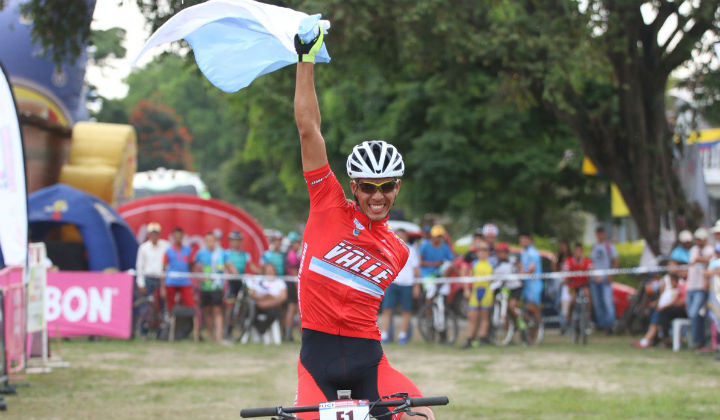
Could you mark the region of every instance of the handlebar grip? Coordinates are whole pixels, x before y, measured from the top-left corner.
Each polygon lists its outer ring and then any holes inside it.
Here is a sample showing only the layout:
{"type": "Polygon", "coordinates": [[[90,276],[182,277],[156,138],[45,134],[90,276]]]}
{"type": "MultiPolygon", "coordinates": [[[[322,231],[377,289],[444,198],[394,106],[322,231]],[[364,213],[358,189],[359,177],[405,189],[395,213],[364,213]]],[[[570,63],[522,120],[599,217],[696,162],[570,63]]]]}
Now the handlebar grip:
{"type": "Polygon", "coordinates": [[[257,417],[267,417],[274,416],[278,414],[278,407],[258,407],[260,408],[255,408],[241,409],[240,416],[244,418],[257,417]]]}
{"type": "Polygon", "coordinates": [[[448,405],[449,401],[448,397],[444,396],[439,397],[426,397],[410,398],[410,403],[412,407],[427,406],[448,405]]]}

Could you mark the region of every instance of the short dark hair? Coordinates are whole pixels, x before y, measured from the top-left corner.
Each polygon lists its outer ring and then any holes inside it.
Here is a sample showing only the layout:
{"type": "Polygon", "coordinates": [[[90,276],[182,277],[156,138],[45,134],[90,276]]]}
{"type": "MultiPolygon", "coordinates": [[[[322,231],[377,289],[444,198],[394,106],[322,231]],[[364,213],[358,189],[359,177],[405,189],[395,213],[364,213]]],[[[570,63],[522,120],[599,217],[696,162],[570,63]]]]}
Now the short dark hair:
{"type": "Polygon", "coordinates": [[[605,228],[601,226],[598,226],[595,231],[597,233],[605,233],[605,228]]]}
{"type": "Polygon", "coordinates": [[[180,227],[178,226],[174,228],[172,232],[174,233],[176,232],[183,233],[183,229],[180,227]]]}
{"type": "Polygon", "coordinates": [[[583,246],[580,242],[576,242],[572,245],[576,248],[583,248],[583,246]]]}
{"type": "Polygon", "coordinates": [[[212,236],[214,237],[215,235],[213,231],[207,231],[205,234],[206,238],[208,236],[212,236]]]}

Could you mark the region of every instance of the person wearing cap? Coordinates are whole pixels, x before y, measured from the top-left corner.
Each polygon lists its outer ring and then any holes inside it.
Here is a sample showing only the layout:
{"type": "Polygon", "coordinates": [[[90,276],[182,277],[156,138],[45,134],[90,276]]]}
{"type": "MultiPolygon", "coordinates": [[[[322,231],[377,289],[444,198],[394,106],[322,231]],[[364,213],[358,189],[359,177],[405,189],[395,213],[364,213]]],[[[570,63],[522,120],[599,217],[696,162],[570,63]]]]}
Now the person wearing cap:
{"type": "Polygon", "coordinates": [[[689,230],[684,230],[679,233],[678,238],[678,244],[672,251],[669,257],[670,259],[675,261],[679,264],[685,265],[689,263],[690,257],[690,250],[693,245],[693,235],[689,230]]]}
{"type": "Polygon", "coordinates": [[[495,246],[495,242],[500,230],[498,228],[495,224],[487,223],[483,225],[481,232],[486,243],[489,248],[489,253],[488,260],[494,269],[497,265],[498,261],[495,246]]]}
{"type": "MultiPolygon", "coordinates": [[[[286,281],[287,297],[285,312],[283,319],[284,334],[283,339],[288,342],[294,341],[293,332],[294,323],[297,312],[297,281],[286,281]]],[[[286,236],[289,242],[289,246],[285,256],[285,272],[287,276],[297,277],[301,261],[300,258],[300,235],[295,232],[291,232],[286,236]]]]}
{"type": "MultiPolygon", "coordinates": [[[[444,264],[452,262],[454,256],[450,248],[445,239],[447,233],[445,229],[442,225],[435,225],[431,228],[430,235],[430,240],[423,241],[420,246],[419,252],[420,260],[420,272],[421,278],[438,277],[442,277],[441,268],[444,264]]],[[[444,283],[438,287],[435,282],[425,282],[426,290],[426,299],[429,300],[438,292],[442,295],[447,296],[450,292],[450,287],[449,283],[444,283]]]]}
{"type": "MultiPolygon", "coordinates": [[[[248,272],[253,273],[261,273],[261,268],[252,261],[250,254],[243,250],[242,246],[243,238],[242,233],[238,231],[233,231],[228,234],[229,248],[225,252],[226,269],[228,273],[236,275],[241,275],[248,272]]],[[[230,317],[235,300],[242,287],[243,283],[241,279],[228,279],[225,312],[225,333],[228,338],[232,334],[233,323],[230,317]]]]}
{"type": "MultiPolygon", "coordinates": [[[[590,289],[593,303],[592,307],[597,327],[605,330],[608,334],[612,334],[612,329],[615,323],[615,307],[613,297],[612,286],[613,276],[609,275],[602,275],[600,276],[593,276],[590,282],[590,289]]],[[[615,269],[619,267],[619,257],[616,249],[607,236],[604,228],[600,226],[596,228],[596,234],[597,242],[591,250],[590,255],[594,269],[599,270],[615,269]]]]}
{"type": "Polygon", "coordinates": [[[688,268],[687,281],[687,286],[686,305],[688,317],[690,319],[692,336],[692,346],[697,349],[703,347],[705,343],[705,329],[704,331],[705,317],[703,311],[708,298],[709,280],[705,275],[709,263],[714,257],[715,252],[714,248],[708,241],[708,231],[704,228],[699,228],[694,232],[695,244],[690,250],[689,261],[690,267],[688,268]]]}
{"type": "MultiPolygon", "coordinates": [[[[160,239],[161,227],[159,223],[151,222],[146,226],[147,240],[139,246],[136,261],[136,282],[140,296],[149,296],[154,294],[156,290],[160,289],[164,268],[164,256],[169,244],[167,240],[160,239]]],[[[154,309],[159,312],[162,310],[160,300],[156,299],[154,309]]],[[[148,332],[141,327],[140,335],[144,338],[148,332]]],[[[138,307],[137,312],[141,312],[144,308],[138,307]]]]}
{"type": "MultiPolygon", "coordinates": [[[[516,279],[509,279],[500,277],[499,280],[510,292],[508,301],[507,312],[510,318],[507,322],[511,322],[515,323],[520,322],[522,328],[524,321],[518,315],[517,310],[518,302],[522,296],[523,284],[522,280],[516,279]]],[[[498,276],[515,274],[517,271],[515,261],[511,260],[509,244],[505,242],[499,242],[496,247],[498,261],[493,273],[498,276]]]]}

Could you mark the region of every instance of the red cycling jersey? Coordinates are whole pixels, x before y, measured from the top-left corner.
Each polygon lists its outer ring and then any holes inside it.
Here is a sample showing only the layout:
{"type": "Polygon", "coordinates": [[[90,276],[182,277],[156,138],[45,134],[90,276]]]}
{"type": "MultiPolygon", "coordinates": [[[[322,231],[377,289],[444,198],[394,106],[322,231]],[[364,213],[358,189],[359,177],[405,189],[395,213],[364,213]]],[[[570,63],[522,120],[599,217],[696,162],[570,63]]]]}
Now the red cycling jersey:
{"type": "MultiPolygon", "coordinates": [[[[564,270],[569,271],[587,271],[592,269],[592,263],[590,259],[585,257],[578,261],[573,257],[566,259],[564,266],[564,270]]],[[[567,277],[567,283],[569,288],[574,289],[587,285],[589,281],[589,277],[587,275],[583,276],[567,277]]]]}
{"type": "Polygon", "coordinates": [[[340,184],[328,164],[320,168],[304,173],[310,197],[310,210],[301,248],[301,263],[298,275],[298,304],[302,328],[315,330],[330,334],[379,340],[380,334],[377,324],[377,311],[385,291],[405,264],[408,257],[408,247],[389,230],[386,221],[371,221],[354,203],[347,200],[340,184]]]}

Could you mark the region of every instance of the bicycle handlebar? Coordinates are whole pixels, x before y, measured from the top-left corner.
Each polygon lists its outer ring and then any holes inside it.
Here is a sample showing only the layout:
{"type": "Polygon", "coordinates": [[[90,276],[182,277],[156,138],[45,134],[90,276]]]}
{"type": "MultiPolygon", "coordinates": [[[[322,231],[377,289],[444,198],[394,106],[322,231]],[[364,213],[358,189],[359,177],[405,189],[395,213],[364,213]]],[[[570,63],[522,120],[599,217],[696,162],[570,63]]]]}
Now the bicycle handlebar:
{"type": "MultiPolygon", "coordinates": [[[[290,414],[294,413],[309,412],[315,412],[319,410],[319,405],[312,406],[298,406],[284,407],[280,406],[274,407],[266,407],[242,409],[240,413],[241,417],[245,418],[256,417],[267,417],[279,415],[281,412],[290,414]]],[[[441,397],[429,397],[407,398],[410,407],[448,405],[449,401],[448,397],[443,396],[441,397]]],[[[392,399],[390,400],[382,400],[370,405],[377,407],[387,407],[398,406],[403,404],[407,401],[403,399],[392,399]]]]}

